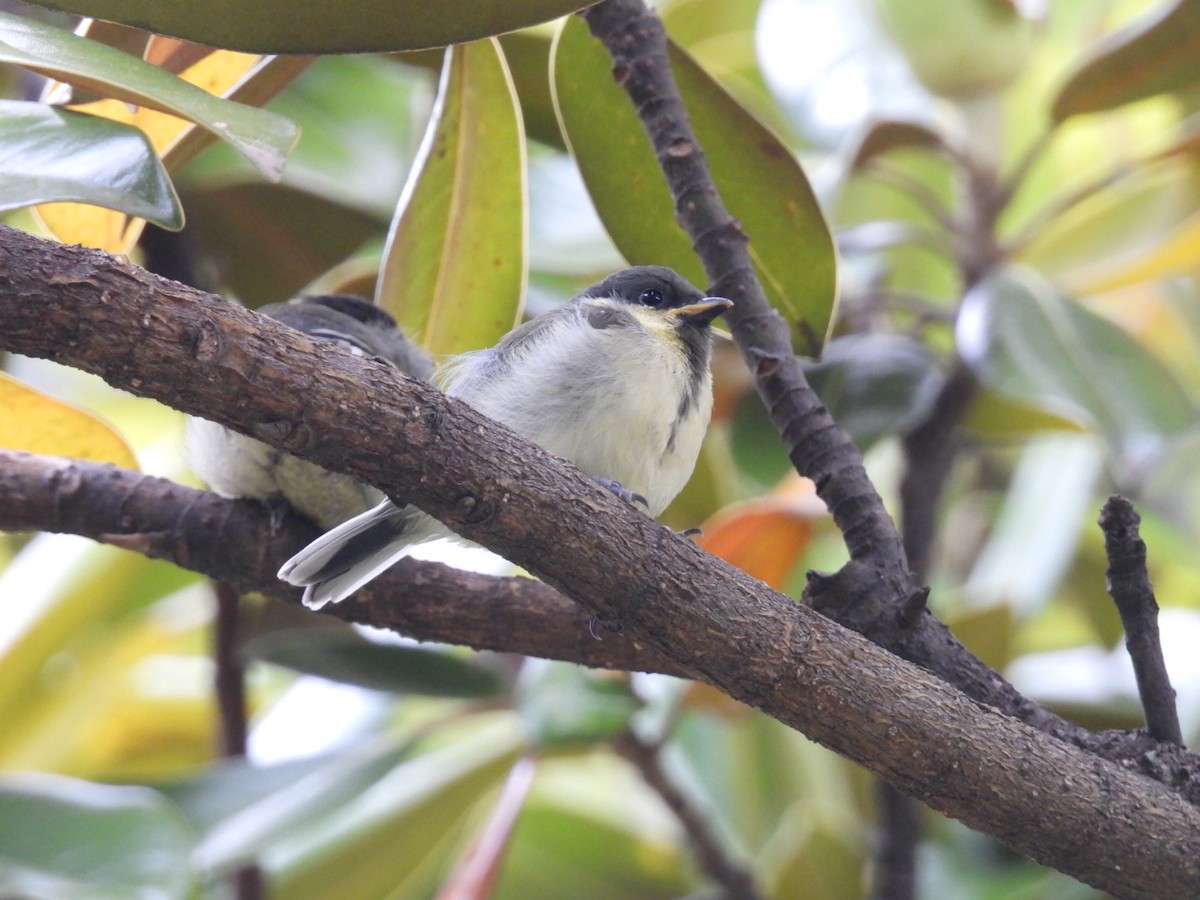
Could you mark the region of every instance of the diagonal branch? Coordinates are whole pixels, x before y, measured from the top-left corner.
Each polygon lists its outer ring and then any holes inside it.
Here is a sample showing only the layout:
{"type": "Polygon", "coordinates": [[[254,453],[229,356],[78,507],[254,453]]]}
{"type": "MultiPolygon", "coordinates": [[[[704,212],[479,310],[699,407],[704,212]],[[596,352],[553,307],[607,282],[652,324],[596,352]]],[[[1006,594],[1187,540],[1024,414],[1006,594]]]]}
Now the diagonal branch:
{"type": "Polygon", "coordinates": [[[876,772],[935,809],[995,836],[1020,852],[1120,896],[1193,897],[1200,888],[1200,810],[1160,784],[1086,753],[981,706],[939,680],[730,567],[595,486],[575,469],[436,389],[221,300],[156,277],[98,251],[60,246],[0,226],[0,348],[56,360],[99,375],[117,386],[225,424],[408,499],[557,587],[593,614],[621,620],[629,637],[677,664],[680,673],[711,684],[876,772]]]}

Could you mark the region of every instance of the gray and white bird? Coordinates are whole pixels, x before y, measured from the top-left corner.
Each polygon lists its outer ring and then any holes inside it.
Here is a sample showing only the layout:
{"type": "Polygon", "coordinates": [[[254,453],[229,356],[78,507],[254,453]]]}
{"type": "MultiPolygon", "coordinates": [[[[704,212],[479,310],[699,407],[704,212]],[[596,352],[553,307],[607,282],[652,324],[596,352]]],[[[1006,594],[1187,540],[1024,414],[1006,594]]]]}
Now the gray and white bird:
{"type": "MultiPolygon", "coordinates": [[[[215,493],[228,498],[250,498],[272,505],[282,500],[327,530],[377,505],[383,498],[382,492],[347,475],[329,471],[208,420],[188,418],[185,439],[189,466],[215,493]]],[[[387,312],[360,297],[349,295],[313,295],[262,307],[260,312],[309,335],[334,342],[359,355],[380,357],[413,377],[430,380],[436,367],[431,355],[409,340],[387,312]]]]}
{"type": "MultiPolygon", "coordinates": [[[[690,478],[710,419],[712,402],[710,323],[733,305],[727,298],[708,297],[668,267],[636,267],[623,270],[590,287],[564,305],[513,330],[494,347],[450,359],[435,377],[446,391],[562,458],[625,498],[643,504],[652,517],[660,514],[690,478]]],[[[280,579],[305,588],[304,603],[314,609],[345,598],[407,554],[410,546],[432,538],[452,536],[446,527],[418,509],[386,501],[336,527],[296,554],[280,569],[280,579]]]]}

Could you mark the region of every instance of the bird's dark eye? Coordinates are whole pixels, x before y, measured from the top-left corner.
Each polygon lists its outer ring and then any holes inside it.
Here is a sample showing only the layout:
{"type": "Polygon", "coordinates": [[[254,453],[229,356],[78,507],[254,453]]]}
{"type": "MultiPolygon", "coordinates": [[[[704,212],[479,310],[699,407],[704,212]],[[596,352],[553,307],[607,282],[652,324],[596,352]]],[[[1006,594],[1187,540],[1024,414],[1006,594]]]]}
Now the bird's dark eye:
{"type": "Polygon", "coordinates": [[[660,290],[652,289],[648,289],[642,291],[639,295],[638,302],[646,306],[654,308],[660,307],[664,301],[663,295],[660,290]]]}

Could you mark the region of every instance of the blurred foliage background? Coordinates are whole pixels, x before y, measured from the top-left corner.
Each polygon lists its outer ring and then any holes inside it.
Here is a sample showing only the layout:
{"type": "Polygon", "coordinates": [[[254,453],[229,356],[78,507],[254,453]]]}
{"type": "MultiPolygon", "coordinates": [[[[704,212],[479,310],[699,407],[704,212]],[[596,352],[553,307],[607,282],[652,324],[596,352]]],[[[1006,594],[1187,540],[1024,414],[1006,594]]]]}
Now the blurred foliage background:
{"type": "MultiPolygon", "coordinates": [[[[1117,617],[1105,593],[1099,504],[1117,490],[1139,506],[1186,738],[1200,734],[1199,600],[1200,196],[1200,5],[1140,0],[664,0],[660,5],[683,92],[727,203],[746,227],[768,295],[792,326],[820,394],[865,452],[870,473],[894,510],[909,465],[901,439],[927,419],[948,379],[966,379],[972,391],[927,570],[934,610],[982,657],[1034,698],[1094,728],[1142,724],[1117,617]]],[[[874,814],[869,777],[793,732],[708,690],[662,677],[622,675],[409,644],[249,597],[242,600],[251,718],[249,759],[218,759],[211,645],[214,588],[193,574],[71,536],[0,535],[0,894],[37,897],[226,896],[252,860],[275,898],[427,897],[479,867],[495,880],[468,896],[650,898],[710,892],[687,831],[629,746],[649,746],[671,782],[770,897],[860,897],[868,884],[874,814]]],[[[211,51],[96,22],[72,40],[75,18],[8,2],[0,20],[0,208],[8,225],[100,247],[254,307],[306,291],[372,294],[438,355],[483,345],[627,261],[671,264],[702,282],[638,124],[581,20],[548,21],[572,4],[529,2],[496,41],[458,3],[397,5],[397,23],[376,22],[352,1],[326,6],[347,28],[333,37],[284,15],[232,27],[294,57],[211,51]],[[407,44],[406,14],[429,26],[407,44]],[[403,52],[328,56],[369,45],[403,52]],[[445,58],[437,44],[473,38],[445,58]]],[[[695,479],[665,517],[675,527],[704,526],[704,546],[798,597],[806,569],[837,567],[845,551],[810,487],[795,477],[730,345],[716,353],[717,412],[695,479]]],[[[110,461],[184,481],[180,414],[45,362],[8,357],[0,374],[0,446],[110,461]]],[[[954,823],[925,812],[918,876],[922,897],[1091,897],[1094,891],[1023,861],[954,823]]],[[[216,41],[202,6],[154,4],[163,20],[140,18],[138,1],[52,4],[216,41]]]]}

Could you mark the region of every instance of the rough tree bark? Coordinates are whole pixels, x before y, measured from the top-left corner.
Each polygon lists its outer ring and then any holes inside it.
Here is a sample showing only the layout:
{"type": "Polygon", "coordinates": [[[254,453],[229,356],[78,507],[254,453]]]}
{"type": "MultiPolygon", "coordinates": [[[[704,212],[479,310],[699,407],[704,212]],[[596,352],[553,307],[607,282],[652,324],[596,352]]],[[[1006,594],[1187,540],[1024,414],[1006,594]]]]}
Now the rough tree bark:
{"type": "Polygon", "coordinates": [[[51,244],[10,229],[0,229],[0,347],[93,371],[111,384],[226,424],[328,467],[345,471],[418,504],[464,535],[523,566],[594,614],[621,621],[631,638],[676,664],[680,673],[711,684],[880,774],[925,803],[995,837],[1032,858],[1120,896],[1185,897],[1200,893],[1200,811],[1164,785],[1088,754],[977,703],[930,675],[728,566],[599,489],[573,468],[427,385],[405,378],[376,360],[363,360],[215,298],[162,279],[99,252],[51,244]]]}

